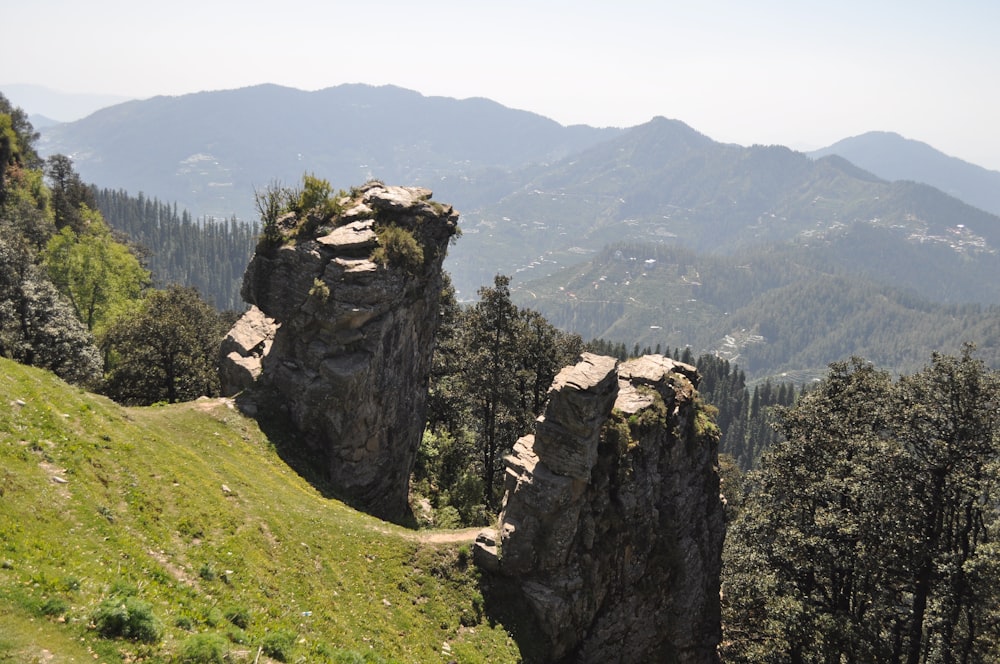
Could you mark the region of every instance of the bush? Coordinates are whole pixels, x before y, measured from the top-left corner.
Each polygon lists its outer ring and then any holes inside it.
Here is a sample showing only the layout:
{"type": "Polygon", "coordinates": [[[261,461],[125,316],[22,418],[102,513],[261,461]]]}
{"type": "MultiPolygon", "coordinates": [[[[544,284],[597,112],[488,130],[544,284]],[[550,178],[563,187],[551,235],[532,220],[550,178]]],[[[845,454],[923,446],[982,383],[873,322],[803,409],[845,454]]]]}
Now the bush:
{"type": "Polygon", "coordinates": [[[243,607],[235,606],[230,606],[225,610],[224,615],[227,621],[240,628],[246,629],[250,622],[250,614],[249,610],[243,607]]]}
{"type": "Polygon", "coordinates": [[[192,636],[185,640],[180,649],[177,660],[181,664],[225,664],[226,656],[228,649],[228,644],[225,638],[218,634],[209,633],[192,636]]]}
{"type": "Polygon", "coordinates": [[[52,597],[48,599],[41,605],[40,610],[41,614],[47,616],[58,616],[66,614],[70,607],[68,602],[64,599],[60,597],[52,597]]]}
{"type": "Polygon", "coordinates": [[[195,625],[194,621],[191,617],[187,616],[179,616],[175,621],[175,626],[180,629],[186,631],[192,631],[195,625]]]}
{"type": "Polygon", "coordinates": [[[226,630],[225,634],[229,641],[235,644],[244,645],[249,644],[249,638],[245,631],[242,629],[231,624],[226,630]]]}
{"type": "Polygon", "coordinates": [[[384,266],[391,264],[401,267],[413,273],[423,265],[424,257],[423,249],[410,231],[402,227],[390,225],[378,228],[377,233],[379,244],[370,257],[372,261],[384,266]]]}
{"type": "Polygon", "coordinates": [[[283,662],[287,662],[291,656],[296,637],[296,634],[288,630],[277,630],[267,633],[261,643],[263,653],[268,656],[283,662]]]}
{"type": "Polygon", "coordinates": [[[262,235],[264,241],[273,244],[279,244],[283,238],[279,222],[280,217],[290,208],[290,204],[296,195],[293,191],[277,182],[273,182],[262,191],[255,190],[254,195],[255,203],[262,225],[262,235]]]}
{"type": "Polygon", "coordinates": [[[125,597],[112,597],[103,601],[98,607],[93,616],[93,622],[98,633],[105,638],[121,638],[148,643],[156,643],[161,637],[161,625],[155,617],[149,604],[133,596],[125,597]]]}

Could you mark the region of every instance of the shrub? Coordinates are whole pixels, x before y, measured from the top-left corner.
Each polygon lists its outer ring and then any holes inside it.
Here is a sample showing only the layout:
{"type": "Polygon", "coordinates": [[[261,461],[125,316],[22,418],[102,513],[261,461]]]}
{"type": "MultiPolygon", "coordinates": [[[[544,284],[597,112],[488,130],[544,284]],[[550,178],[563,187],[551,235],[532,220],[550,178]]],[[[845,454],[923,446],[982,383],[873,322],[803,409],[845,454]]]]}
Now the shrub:
{"type": "Polygon", "coordinates": [[[225,610],[224,615],[227,621],[240,628],[246,629],[248,627],[250,620],[250,611],[244,607],[234,606],[230,606],[225,610]]]}
{"type": "Polygon", "coordinates": [[[185,640],[180,649],[177,660],[180,664],[225,664],[226,656],[228,649],[228,644],[225,638],[218,634],[206,633],[192,636],[185,640]]]}
{"type": "Polygon", "coordinates": [[[409,230],[398,226],[389,225],[378,228],[377,233],[379,245],[371,255],[371,261],[386,266],[390,264],[398,266],[413,273],[423,265],[424,257],[423,249],[409,230]]]}
{"type": "Polygon", "coordinates": [[[249,643],[249,639],[245,631],[242,629],[231,624],[226,630],[225,634],[229,641],[235,644],[244,645],[249,643]]]}
{"type": "Polygon", "coordinates": [[[307,212],[316,208],[321,208],[325,207],[332,194],[332,187],[328,181],[311,174],[305,174],[303,177],[303,184],[298,196],[297,205],[297,209],[301,212],[307,212]]]}
{"type": "Polygon", "coordinates": [[[64,599],[60,597],[52,597],[48,599],[41,605],[40,610],[41,614],[47,616],[58,616],[66,614],[70,608],[68,602],[64,599]]]}
{"type": "Polygon", "coordinates": [[[98,633],[105,638],[121,638],[148,643],[156,643],[161,637],[161,625],[155,617],[149,604],[133,596],[125,597],[112,597],[103,601],[98,607],[93,616],[93,622],[98,633]]]}
{"type": "Polygon", "coordinates": [[[216,607],[212,607],[203,613],[203,622],[208,626],[213,628],[218,626],[222,623],[224,619],[222,611],[216,607]]]}
{"type": "Polygon", "coordinates": [[[296,194],[290,189],[282,186],[279,182],[274,181],[262,191],[254,190],[255,204],[262,223],[262,233],[264,241],[273,244],[279,244],[283,237],[279,223],[280,217],[289,210],[293,198],[296,194]]]}
{"type": "Polygon", "coordinates": [[[268,633],[264,637],[261,644],[263,653],[268,656],[283,662],[287,662],[291,656],[292,651],[296,638],[296,634],[288,630],[279,629],[268,633]]]}
{"type": "Polygon", "coordinates": [[[191,617],[187,616],[179,616],[174,623],[176,627],[185,631],[192,631],[195,625],[194,621],[191,617]]]}

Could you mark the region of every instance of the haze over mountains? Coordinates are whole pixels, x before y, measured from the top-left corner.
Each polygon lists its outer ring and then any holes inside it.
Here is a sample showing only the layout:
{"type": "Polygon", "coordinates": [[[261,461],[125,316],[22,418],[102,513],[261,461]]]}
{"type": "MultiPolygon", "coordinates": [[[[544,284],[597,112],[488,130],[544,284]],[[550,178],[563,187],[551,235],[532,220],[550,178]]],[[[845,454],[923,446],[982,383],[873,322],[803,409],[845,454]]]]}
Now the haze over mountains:
{"type": "Polygon", "coordinates": [[[1000,172],[989,170],[954,157],[946,155],[923,142],[905,138],[893,132],[878,131],[844,139],[825,148],[808,153],[814,158],[836,154],[886,180],[910,180],[929,184],[972,205],[995,214],[1000,214],[1000,172]]]}
{"type": "Polygon", "coordinates": [[[127,101],[128,98],[120,95],[98,94],[67,93],[36,85],[26,84],[0,84],[0,88],[12,103],[28,112],[33,126],[38,129],[60,123],[78,120],[102,108],[127,101]]]}
{"type": "Polygon", "coordinates": [[[391,86],[345,85],[309,93],[271,84],[240,89],[134,101],[106,108],[76,122],[45,130],[39,148],[45,153],[69,153],[83,178],[100,186],[119,187],[173,201],[197,215],[256,217],[252,193],[274,181],[295,185],[307,171],[329,180],[336,187],[347,188],[371,178],[440,188],[440,180],[488,168],[512,169],[536,162],[557,159],[616,134],[621,130],[563,126],[536,114],[512,110],[485,99],[458,100],[433,97],[391,86]]]}
{"type": "Polygon", "coordinates": [[[509,109],[489,100],[430,97],[392,86],[346,85],[310,93],[266,84],[243,89],[134,101],[106,108],[76,122],[42,129],[41,152],[70,154],[84,181],[176,202],[196,215],[255,217],[252,192],[276,181],[295,186],[308,171],[344,189],[373,177],[391,183],[427,186],[461,212],[464,235],[451,249],[446,265],[463,300],[498,273],[513,274],[517,297],[569,330],[621,340],[696,346],[696,350],[722,352],[729,339],[764,339],[737,345],[729,355],[765,374],[777,370],[814,370],[855,350],[865,350],[894,366],[906,365],[901,349],[886,351],[888,338],[905,339],[913,355],[923,359],[945,342],[961,343],[964,329],[978,329],[980,346],[999,343],[982,329],[998,317],[987,310],[973,320],[938,308],[966,303],[1000,304],[1000,218],[981,208],[997,210],[998,174],[946,156],[925,145],[886,133],[865,134],[808,155],[779,146],[743,146],[719,143],[679,121],[659,118],[629,129],[566,127],[536,114],[509,109]],[[922,312],[897,316],[869,343],[847,334],[820,344],[832,324],[855,325],[889,303],[898,310],[922,312]],[[773,335],[799,333],[808,325],[824,325],[823,334],[780,352],[773,335]],[[688,293],[690,319],[682,326],[663,322],[685,309],[670,296],[656,297],[657,289],[688,293]],[[807,314],[803,292],[844,312],[840,319],[807,314]],[[581,298],[581,283],[600,293],[614,275],[619,275],[614,296],[581,298]],[[952,336],[902,334],[907,327],[948,330],[952,336]],[[743,294],[743,301],[721,296],[708,303],[696,291],[743,294]],[[758,314],[735,315],[754,301],[758,314]],[[965,321],[959,326],[940,322],[949,316],[965,321]],[[781,315],[782,326],[768,325],[768,317],[781,315]],[[635,288],[644,278],[651,288],[635,288]]]}

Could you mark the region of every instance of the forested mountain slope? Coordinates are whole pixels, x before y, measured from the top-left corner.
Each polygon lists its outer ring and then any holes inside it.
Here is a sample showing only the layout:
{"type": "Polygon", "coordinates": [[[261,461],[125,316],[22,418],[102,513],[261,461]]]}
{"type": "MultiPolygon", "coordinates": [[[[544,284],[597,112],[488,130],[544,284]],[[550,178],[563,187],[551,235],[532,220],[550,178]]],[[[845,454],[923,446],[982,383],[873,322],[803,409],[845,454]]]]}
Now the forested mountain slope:
{"type": "Polygon", "coordinates": [[[893,253],[891,242],[879,261],[877,246],[893,231],[867,227],[859,238],[849,235],[820,247],[789,245],[742,251],[730,256],[698,253],[661,244],[624,242],[599,252],[591,261],[566,268],[553,276],[526,283],[513,291],[515,300],[542,313],[554,324],[588,338],[599,337],[648,345],[692,346],[696,355],[711,352],[737,363],[753,379],[779,374],[797,382],[822,374],[827,363],[859,354],[896,371],[914,370],[932,351],[957,352],[966,340],[978,344],[984,361],[1000,367],[1000,292],[987,275],[1000,273],[995,254],[975,263],[947,248],[904,245],[914,253],[893,253]],[[993,305],[965,304],[973,299],[932,299],[920,294],[921,278],[933,284],[932,293],[952,287],[955,295],[981,293],[993,305]],[[875,253],[870,262],[850,260],[864,248],[875,253]],[[936,251],[939,271],[924,272],[936,251]]]}
{"type": "Polygon", "coordinates": [[[203,218],[195,221],[187,210],[178,211],[177,207],[143,195],[131,196],[126,191],[98,190],[94,187],[94,196],[101,213],[112,227],[125,234],[141,253],[155,283],[160,287],[177,284],[193,287],[220,311],[243,311],[247,306],[240,293],[244,272],[258,240],[259,224],[238,220],[234,217],[224,220],[203,218]]]}

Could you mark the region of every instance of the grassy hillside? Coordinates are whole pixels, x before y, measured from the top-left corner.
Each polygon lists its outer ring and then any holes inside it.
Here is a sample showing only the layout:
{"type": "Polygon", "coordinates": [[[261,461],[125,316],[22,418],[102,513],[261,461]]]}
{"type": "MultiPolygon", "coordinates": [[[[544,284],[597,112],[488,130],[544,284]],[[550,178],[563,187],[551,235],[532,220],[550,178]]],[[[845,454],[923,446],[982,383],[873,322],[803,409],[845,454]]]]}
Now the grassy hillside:
{"type": "Polygon", "coordinates": [[[46,373],[0,359],[0,662],[132,662],[215,661],[209,658],[184,660],[181,655],[223,647],[233,661],[282,661],[339,662],[518,661],[518,646],[501,623],[490,618],[466,542],[434,543],[451,538],[404,530],[355,511],[323,494],[286,465],[257,425],[221,400],[145,408],[126,408],[63,383],[46,373]],[[133,610],[125,621],[153,616],[147,630],[155,637],[152,643],[100,635],[115,621],[95,620],[124,605],[133,610]]]}

